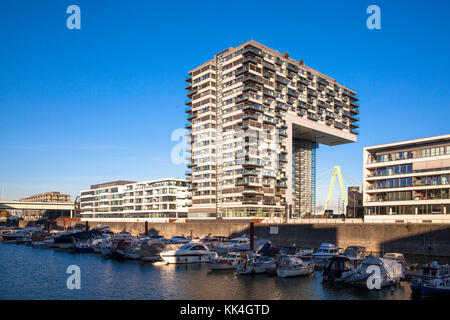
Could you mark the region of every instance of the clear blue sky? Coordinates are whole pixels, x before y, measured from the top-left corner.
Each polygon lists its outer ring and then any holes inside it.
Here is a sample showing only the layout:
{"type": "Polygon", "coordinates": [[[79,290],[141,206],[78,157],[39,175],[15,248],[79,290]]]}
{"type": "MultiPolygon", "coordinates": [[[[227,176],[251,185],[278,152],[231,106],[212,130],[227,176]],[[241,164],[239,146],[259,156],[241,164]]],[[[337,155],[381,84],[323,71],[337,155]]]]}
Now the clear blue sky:
{"type": "Polygon", "coordinates": [[[265,1],[108,1],[88,0],[54,1],[4,0],[0,2],[0,151],[0,184],[5,189],[5,198],[14,199],[34,193],[56,190],[74,195],[93,184],[115,179],[141,180],[168,177],[184,177],[185,166],[171,164],[170,151],[175,143],[170,140],[171,132],[185,124],[184,102],[185,98],[184,81],[187,71],[212,57],[217,52],[252,39],[281,52],[288,51],[294,59],[303,58],[307,65],[335,78],[341,83],[357,91],[360,98],[360,135],[357,143],[336,147],[321,146],[318,152],[318,200],[324,201],[330,176],[323,173],[340,163],[345,174],[360,185],[362,177],[362,150],[364,146],[449,133],[450,106],[449,85],[450,65],[449,61],[450,1],[285,1],[281,2],[265,1]],[[81,30],[67,30],[66,25],[66,9],[71,3],[81,7],[81,30]],[[366,7],[376,3],[381,9],[381,30],[369,30],[366,26],[366,7]]]}

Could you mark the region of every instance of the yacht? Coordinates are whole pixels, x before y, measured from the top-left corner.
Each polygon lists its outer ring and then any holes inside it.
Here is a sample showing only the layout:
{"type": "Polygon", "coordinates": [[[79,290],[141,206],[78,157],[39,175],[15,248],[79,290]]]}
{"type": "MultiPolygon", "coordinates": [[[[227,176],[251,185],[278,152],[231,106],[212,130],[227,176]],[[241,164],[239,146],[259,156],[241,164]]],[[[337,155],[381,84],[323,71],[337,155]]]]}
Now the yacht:
{"type": "Polygon", "coordinates": [[[115,258],[124,259],[131,259],[136,260],[141,258],[140,250],[141,248],[141,239],[134,237],[130,237],[128,238],[117,238],[113,239],[111,244],[110,253],[111,257],[115,258]]]}
{"type": "Polygon", "coordinates": [[[348,246],[344,251],[342,255],[346,257],[348,257],[354,260],[356,260],[360,262],[366,257],[366,247],[362,246],[348,246]]]}
{"type": "Polygon", "coordinates": [[[292,277],[308,275],[314,272],[314,263],[308,263],[304,261],[298,257],[294,256],[281,256],[276,272],[278,277],[292,277]]]}
{"type": "Polygon", "coordinates": [[[323,268],[326,264],[328,259],[339,255],[342,250],[342,248],[340,248],[330,243],[322,243],[321,245],[316,252],[312,253],[311,256],[312,260],[315,262],[315,266],[318,270],[319,269],[323,268]]]}
{"type": "Polygon", "coordinates": [[[188,243],[175,250],[170,250],[164,251],[160,253],[161,258],[166,262],[172,264],[179,264],[198,263],[210,261],[212,259],[217,257],[217,253],[211,252],[207,246],[201,243],[188,243]]]}
{"type": "Polygon", "coordinates": [[[276,271],[277,266],[275,261],[266,256],[262,256],[261,254],[249,253],[244,261],[241,260],[237,265],[236,270],[237,275],[249,275],[256,274],[271,273],[276,271]]]}
{"type": "Polygon", "coordinates": [[[208,268],[211,270],[227,270],[234,269],[235,271],[237,264],[242,260],[240,259],[245,258],[245,255],[241,253],[234,252],[230,252],[224,257],[219,257],[215,258],[208,262],[207,263],[208,268]]]}
{"type": "Polygon", "coordinates": [[[420,267],[420,276],[414,281],[410,284],[413,294],[423,296],[450,296],[450,268],[448,264],[444,265],[439,265],[437,261],[433,261],[433,262],[429,264],[425,264],[420,267]]]}
{"type": "Polygon", "coordinates": [[[387,259],[377,257],[373,255],[370,255],[363,260],[358,268],[355,272],[344,279],[344,283],[349,284],[355,286],[363,287],[367,287],[367,279],[374,273],[367,270],[370,266],[379,266],[381,275],[380,287],[384,287],[394,285],[399,283],[402,277],[403,273],[403,269],[401,264],[395,261],[387,259]]]}

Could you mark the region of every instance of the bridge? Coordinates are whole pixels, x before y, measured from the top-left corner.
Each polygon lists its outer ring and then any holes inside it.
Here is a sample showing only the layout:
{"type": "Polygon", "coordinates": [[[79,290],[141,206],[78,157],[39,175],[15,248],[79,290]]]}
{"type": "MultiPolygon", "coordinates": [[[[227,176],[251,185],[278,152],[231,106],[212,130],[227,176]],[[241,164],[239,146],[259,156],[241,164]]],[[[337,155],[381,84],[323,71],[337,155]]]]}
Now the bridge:
{"type": "Polygon", "coordinates": [[[35,202],[13,201],[6,201],[0,200],[0,209],[13,210],[51,210],[70,211],[71,218],[75,209],[75,204],[70,202],[66,203],[56,202],[35,202]]]}

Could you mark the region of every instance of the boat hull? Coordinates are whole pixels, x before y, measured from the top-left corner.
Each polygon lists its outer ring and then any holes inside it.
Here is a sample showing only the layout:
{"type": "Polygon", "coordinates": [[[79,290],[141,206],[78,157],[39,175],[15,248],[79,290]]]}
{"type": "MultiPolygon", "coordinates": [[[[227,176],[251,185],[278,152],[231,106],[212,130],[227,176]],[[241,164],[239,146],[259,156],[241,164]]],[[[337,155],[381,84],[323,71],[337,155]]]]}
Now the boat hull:
{"type": "Polygon", "coordinates": [[[286,278],[287,277],[295,277],[308,275],[314,272],[314,267],[308,267],[306,268],[277,268],[276,272],[278,277],[286,278]]]}
{"type": "Polygon", "coordinates": [[[160,254],[161,258],[166,262],[170,264],[182,264],[201,263],[210,261],[209,255],[170,255],[160,254]]]}

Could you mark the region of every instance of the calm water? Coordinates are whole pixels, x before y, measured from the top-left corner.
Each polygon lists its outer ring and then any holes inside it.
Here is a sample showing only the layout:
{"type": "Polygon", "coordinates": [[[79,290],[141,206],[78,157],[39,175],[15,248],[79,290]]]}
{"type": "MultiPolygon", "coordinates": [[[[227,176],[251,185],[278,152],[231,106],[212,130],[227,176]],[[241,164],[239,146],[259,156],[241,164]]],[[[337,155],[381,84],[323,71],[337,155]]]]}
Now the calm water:
{"type": "Polygon", "coordinates": [[[154,265],[150,263],[137,261],[120,261],[105,259],[95,254],[73,254],[52,249],[39,249],[21,245],[0,243],[0,299],[245,299],[411,299],[411,291],[408,283],[404,282],[393,288],[385,288],[381,290],[369,290],[322,283],[321,273],[317,272],[313,275],[305,277],[285,279],[267,275],[245,276],[236,276],[232,270],[226,271],[209,272],[205,266],[197,265],[154,265]],[[81,290],[69,290],[66,286],[66,280],[70,275],[65,273],[68,265],[78,265],[81,269],[81,290]]]}

